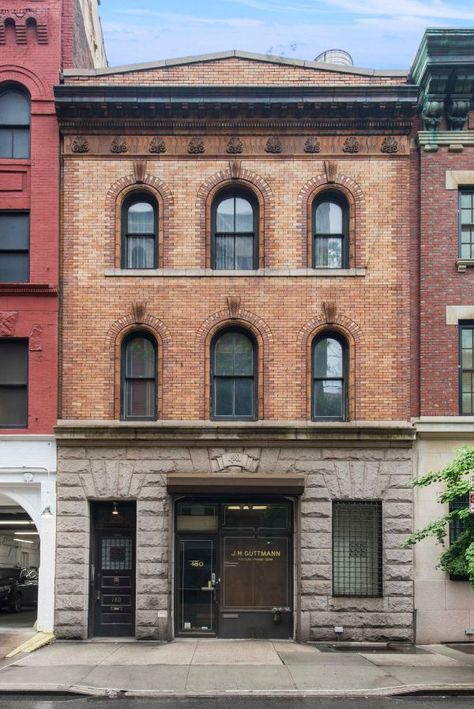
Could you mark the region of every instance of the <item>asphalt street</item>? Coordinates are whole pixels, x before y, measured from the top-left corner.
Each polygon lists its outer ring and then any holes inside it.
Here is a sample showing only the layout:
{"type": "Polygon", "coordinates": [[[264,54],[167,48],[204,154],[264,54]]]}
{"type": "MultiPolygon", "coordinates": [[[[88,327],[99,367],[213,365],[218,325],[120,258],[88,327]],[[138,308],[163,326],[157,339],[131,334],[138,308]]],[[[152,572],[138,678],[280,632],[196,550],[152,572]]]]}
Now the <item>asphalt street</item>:
{"type": "Polygon", "coordinates": [[[1,695],[0,700],[0,709],[204,709],[439,709],[474,709],[474,696],[449,696],[369,698],[340,699],[336,698],[233,698],[225,697],[211,698],[207,697],[199,698],[133,699],[134,698],[98,699],[87,697],[60,697],[56,696],[28,697],[17,695],[1,695]]]}

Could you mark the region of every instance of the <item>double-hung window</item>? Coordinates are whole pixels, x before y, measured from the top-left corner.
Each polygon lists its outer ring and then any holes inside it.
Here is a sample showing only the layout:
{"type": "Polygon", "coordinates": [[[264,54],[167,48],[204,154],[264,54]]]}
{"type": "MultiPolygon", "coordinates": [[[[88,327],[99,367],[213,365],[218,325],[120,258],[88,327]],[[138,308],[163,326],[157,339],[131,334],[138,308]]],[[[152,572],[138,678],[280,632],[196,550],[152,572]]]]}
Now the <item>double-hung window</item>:
{"type": "Polygon", "coordinates": [[[474,414],[474,323],[460,324],[460,341],[459,345],[460,349],[459,366],[459,406],[461,415],[470,415],[474,414]]]}
{"type": "Polygon", "coordinates": [[[0,428],[22,428],[27,427],[28,421],[27,405],[28,401],[28,340],[4,338],[0,340],[0,428]]]}
{"type": "Polygon", "coordinates": [[[214,269],[223,270],[251,270],[257,268],[258,258],[258,207],[253,195],[243,191],[231,192],[226,191],[217,197],[213,204],[213,223],[212,264],[214,269]]]}
{"type": "Polygon", "coordinates": [[[0,212],[0,282],[27,282],[29,278],[29,213],[4,212],[0,212]]]}
{"type": "Polygon", "coordinates": [[[0,93],[0,158],[26,159],[30,157],[30,101],[27,95],[21,90],[14,88],[9,88],[0,93]]]}
{"type": "Polygon", "coordinates": [[[474,188],[464,188],[459,191],[459,259],[474,260],[474,188]]]}

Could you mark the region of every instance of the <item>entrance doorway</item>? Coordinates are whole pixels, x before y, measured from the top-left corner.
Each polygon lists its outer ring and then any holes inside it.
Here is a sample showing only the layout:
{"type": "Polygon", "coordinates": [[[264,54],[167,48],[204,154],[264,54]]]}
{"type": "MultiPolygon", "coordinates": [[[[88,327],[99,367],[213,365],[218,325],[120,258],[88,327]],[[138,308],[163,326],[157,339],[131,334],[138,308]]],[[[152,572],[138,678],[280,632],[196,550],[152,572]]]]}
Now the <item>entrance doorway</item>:
{"type": "Polygon", "coordinates": [[[210,499],[182,498],[176,502],[176,580],[175,587],[176,635],[217,636],[227,638],[292,638],[293,622],[292,593],[292,503],[287,500],[220,500],[210,499]]]}
{"type": "Polygon", "coordinates": [[[135,635],[136,523],[136,504],[132,502],[93,502],[91,506],[91,557],[89,607],[89,635],[101,637],[126,637],[135,635]]]}

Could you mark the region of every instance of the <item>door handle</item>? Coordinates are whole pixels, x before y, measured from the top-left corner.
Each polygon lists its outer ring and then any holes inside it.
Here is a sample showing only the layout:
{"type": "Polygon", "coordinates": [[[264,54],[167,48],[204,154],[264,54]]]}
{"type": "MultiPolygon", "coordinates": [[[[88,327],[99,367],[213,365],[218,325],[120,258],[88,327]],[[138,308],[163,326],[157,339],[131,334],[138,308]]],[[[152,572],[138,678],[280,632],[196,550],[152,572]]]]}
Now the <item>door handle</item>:
{"type": "Polygon", "coordinates": [[[96,592],[96,601],[100,601],[101,599],[101,593],[99,589],[96,592]]]}

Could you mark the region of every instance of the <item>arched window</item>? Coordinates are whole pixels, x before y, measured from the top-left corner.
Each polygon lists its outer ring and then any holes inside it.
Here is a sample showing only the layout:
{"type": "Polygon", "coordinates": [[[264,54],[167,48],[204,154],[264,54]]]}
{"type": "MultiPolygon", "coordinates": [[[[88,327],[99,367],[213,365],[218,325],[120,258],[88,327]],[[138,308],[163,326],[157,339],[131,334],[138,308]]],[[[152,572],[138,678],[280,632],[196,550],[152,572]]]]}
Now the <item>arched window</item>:
{"type": "Polygon", "coordinates": [[[157,356],[156,342],[147,332],[135,332],[124,339],[122,346],[121,379],[121,404],[122,420],[155,420],[157,415],[156,404],[157,356]]]}
{"type": "Polygon", "coordinates": [[[131,195],[124,202],[122,210],[122,267],[126,269],[153,269],[158,267],[157,246],[157,234],[158,214],[157,203],[152,195],[145,193],[131,195]]]}
{"type": "Polygon", "coordinates": [[[213,204],[212,213],[212,265],[214,269],[229,270],[249,270],[257,268],[258,260],[258,203],[252,194],[246,191],[230,191],[226,190],[218,195],[213,204]]]}
{"type": "Polygon", "coordinates": [[[22,159],[29,158],[30,154],[30,101],[28,96],[20,89],[10,87],[0,92],[0,158],[15,158],[22,159]]]}
{"type": "Polygon", "coordinates": [[[330,333],[326,332],[315,338],[313,345],[313,394],[312,411],[313,419],[320,420],[347,420],[347,343],[338,333],[330,333]]]}
{"type": "Polygon", "coordinates": [[[231,329],[218,334],[215,338],[212,345],[212,403],[211,410],[213,419],[255,419],[257,410],[256,403],[256,374],[257,352],[256,344],[251,336],[243,330],[231,329]]]}
{"type": "Polygon", "coordinates": [[[348,264],[349,218],[349,206],[345,197],[337,191],[324,191],[318,195],[313,204],[313,268],[347,268],[348,264]]]}

